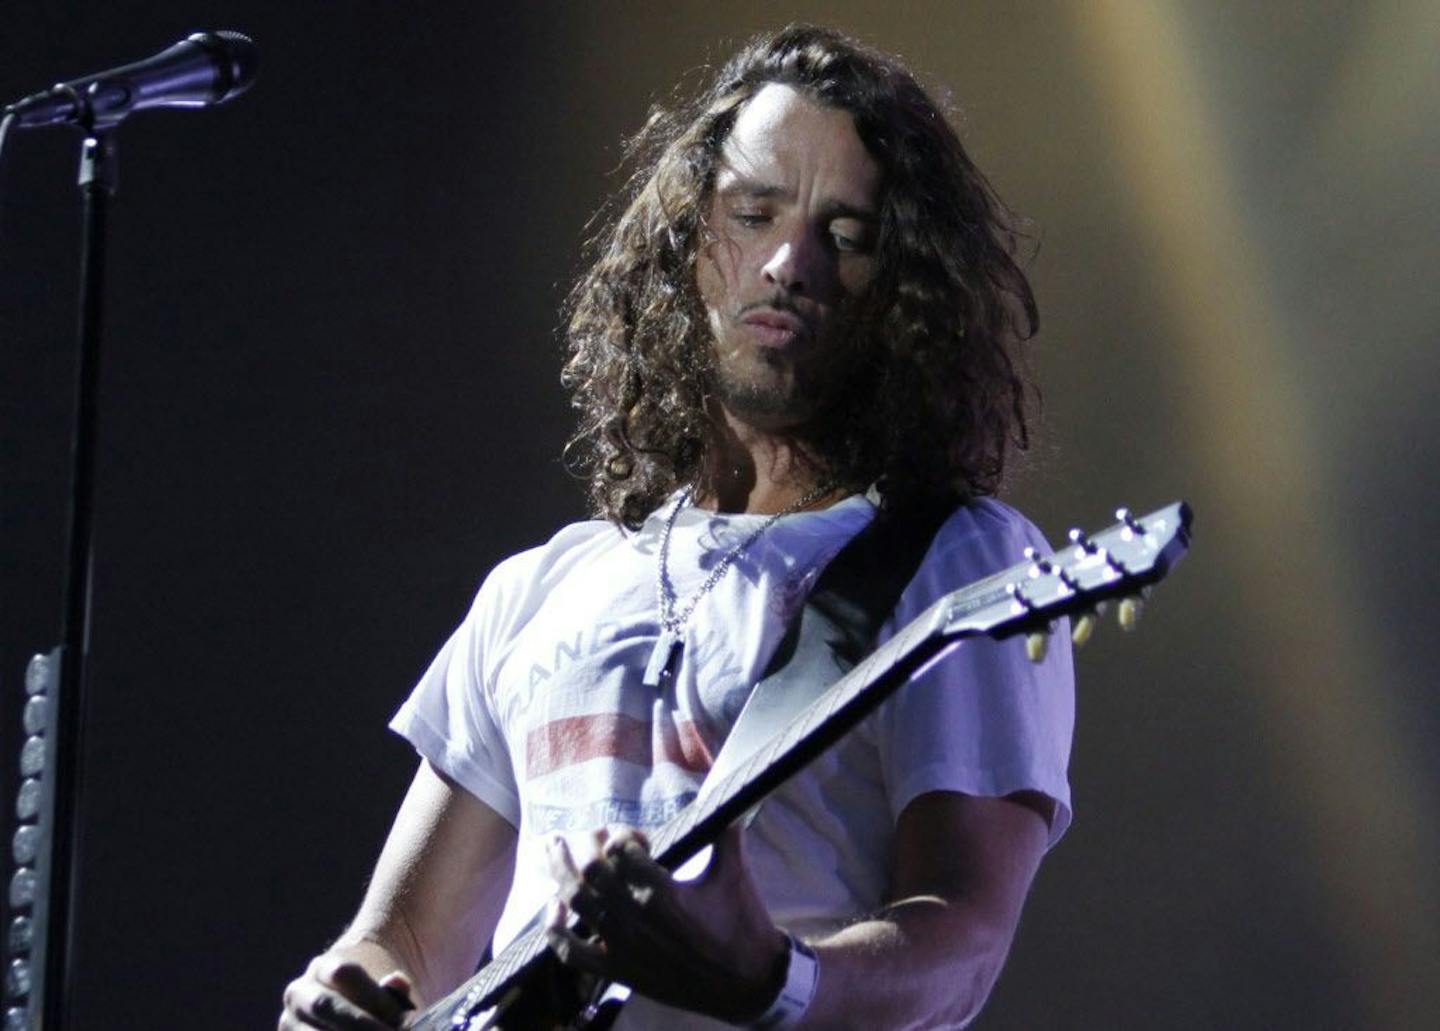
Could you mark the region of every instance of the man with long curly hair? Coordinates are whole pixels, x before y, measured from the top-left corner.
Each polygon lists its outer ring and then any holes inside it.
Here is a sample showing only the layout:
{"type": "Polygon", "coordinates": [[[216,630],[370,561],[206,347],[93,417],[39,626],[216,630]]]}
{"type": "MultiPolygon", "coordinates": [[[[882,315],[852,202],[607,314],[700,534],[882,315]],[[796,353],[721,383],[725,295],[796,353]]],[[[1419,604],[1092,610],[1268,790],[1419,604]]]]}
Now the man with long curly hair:
{"type": "Polygon", "coordinates": [[[747,44],[688,109],[654,114],[636,141],[639,169],[568,304],[566,381],[581,419],[570,453],[586,474],[597,516],[501,564],[393,722],[423,758],[352,928],[288,988],[281,1028],[400,1026],[404,1000],[427,1005],[465,981],[490,943],[502,949],[548,901],[548,944],[569,969],[634,989],[617,1027],[960,1027],[974,1018],[998,975],[1039,860],[1068,825],[1073,689],[1066,641],[1031,665],[1018,642],[969,641],[915,676],[856,729],[771,796],[748,829],[725,832],[702,874],[681,881],[653,861],[646,838],[694,799],[744,703],[821,569],[870,521],[942,497],[952,505],[881,636],[887,636],[943,593],[1012,564],[1043,539],[1023,517],[995,499],[1009,451],[1026,443],[1027,386],[1014,351],[1036,327],[1035,301],[1015,258],[1015,227],[941,112],[900,63],[828,30],[796,26],[747,44]]]}

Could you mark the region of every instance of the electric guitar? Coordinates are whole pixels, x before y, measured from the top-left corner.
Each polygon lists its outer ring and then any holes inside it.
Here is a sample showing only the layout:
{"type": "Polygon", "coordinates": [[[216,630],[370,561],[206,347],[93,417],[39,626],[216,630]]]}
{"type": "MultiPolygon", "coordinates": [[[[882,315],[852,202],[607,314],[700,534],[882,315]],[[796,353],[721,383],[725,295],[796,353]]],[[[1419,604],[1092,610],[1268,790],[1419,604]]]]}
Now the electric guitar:
{"type": "MultiPolygon", "coordinates": [[[[673,871],[718,838],[725,828],[845,734],[928,661],[966,638],[985,635],[999,640],[1023,633],[1030,660],[1041,660],[1052,624],[1061,616],[1074,616],[1072,638],[1083,645],[1108,601],[1120,599],[1118,615],[1122,628],[1134,628],[1142,592],[1164,577],[1189,547],[1191,511],[1182,501],[1137,520],[1126,508],[1117,511],[1118,524],[1090,537],[1072,529],[1068,546],[1045,557],[1027,548],[1025,561],[946,595],[854,667],[776,735],[717,782],[708,784],[694,803],[650,837],[652,856],[664,867],[673,871]]],[[[528,1031],[565,1028],[597,1029],[610,1026],[619,1006],[602,1000],[601,987],[582,988],[580,976],[562,966],[547,947],[544,921],[537,919],[501,952],[449,996],[425,1010],[407,1026],[420,1031],[528,1031]]]]}

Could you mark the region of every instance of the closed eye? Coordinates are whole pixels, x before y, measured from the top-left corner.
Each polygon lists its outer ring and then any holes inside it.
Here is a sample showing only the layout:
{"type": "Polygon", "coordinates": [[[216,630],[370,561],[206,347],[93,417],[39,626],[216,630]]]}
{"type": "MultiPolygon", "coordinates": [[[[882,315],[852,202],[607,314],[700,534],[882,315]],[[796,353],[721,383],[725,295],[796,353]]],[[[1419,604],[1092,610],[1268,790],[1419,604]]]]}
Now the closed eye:
{"type": "Polygon", "coordinates": [[[872,245],[868,235],[852,235],[832,229],[830,238],[836,250],[842,253],[867,254],[871,251],[872,245]]]}

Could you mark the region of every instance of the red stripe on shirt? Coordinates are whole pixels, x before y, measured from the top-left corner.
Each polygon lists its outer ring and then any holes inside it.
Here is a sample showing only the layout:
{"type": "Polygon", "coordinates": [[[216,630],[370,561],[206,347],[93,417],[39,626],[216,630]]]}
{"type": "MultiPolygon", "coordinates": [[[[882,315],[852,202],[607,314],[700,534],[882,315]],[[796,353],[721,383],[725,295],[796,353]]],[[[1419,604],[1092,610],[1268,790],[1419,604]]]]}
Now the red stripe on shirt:
{"type": "Polygon", "coordinates": [[[531,731],[527,738],[526,761],[527,777],[534,778],[573,764],[603,757],[651,767],[668,762],[694,773],[703,773],[710,768],[712,757],[692,720],[654,722],[614,713],[601,713],[557,719],[531,731]]]}

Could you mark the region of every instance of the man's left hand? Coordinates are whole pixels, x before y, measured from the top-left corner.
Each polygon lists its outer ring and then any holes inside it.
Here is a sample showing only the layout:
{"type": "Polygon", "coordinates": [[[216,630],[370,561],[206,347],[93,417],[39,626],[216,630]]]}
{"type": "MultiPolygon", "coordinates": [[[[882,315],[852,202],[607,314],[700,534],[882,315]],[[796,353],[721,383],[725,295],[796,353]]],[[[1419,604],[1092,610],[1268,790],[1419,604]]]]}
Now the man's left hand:
{"type": "Polygon", "coordinates": [[[741,1024],[762,1015],[781,989],[789,953],[788,937],[771,920],[754,886],[744,854],[743,830],[731,827],[716,844],[708,868],[693,882],[680,882],[651,858],[644,834],[632,830],[595,832],[592,854],[577,859],[564,839],[556,836],[547,846],[550,870],[559,887],[549,910],[548,944],[566,966],[625,984],[659,1002],[741,1024]],[[572,910],[593,935],[583,939],[568,923],[572,910]]]}

